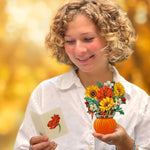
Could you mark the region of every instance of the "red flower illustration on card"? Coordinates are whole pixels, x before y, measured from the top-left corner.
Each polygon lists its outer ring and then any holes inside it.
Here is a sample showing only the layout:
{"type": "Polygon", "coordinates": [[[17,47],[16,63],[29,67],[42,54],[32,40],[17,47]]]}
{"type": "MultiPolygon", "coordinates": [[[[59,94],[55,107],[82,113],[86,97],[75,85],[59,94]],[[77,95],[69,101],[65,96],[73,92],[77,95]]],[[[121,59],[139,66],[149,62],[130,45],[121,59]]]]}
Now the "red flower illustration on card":
{"type": "Polygon", "coordinates": [[[50,118],[53,119],[49,121],[47,125],[48,128],[49,126],[49,129],[55,129],[58,125],[59,127],[59,132],[61,132],[60,120],[60,116],[55,114],[53,114],[55,115],[50,118]]]}

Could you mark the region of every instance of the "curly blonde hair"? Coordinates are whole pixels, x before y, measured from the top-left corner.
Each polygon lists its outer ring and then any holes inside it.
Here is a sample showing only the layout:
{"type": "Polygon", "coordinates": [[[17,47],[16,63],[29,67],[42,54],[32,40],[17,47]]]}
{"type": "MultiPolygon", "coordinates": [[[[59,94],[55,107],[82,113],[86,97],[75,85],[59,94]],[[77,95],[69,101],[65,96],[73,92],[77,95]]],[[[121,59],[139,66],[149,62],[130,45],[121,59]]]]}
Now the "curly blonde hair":
{"type": "Polygon", "coordinates": [[[110,64],[115,64],[116,62],[120,62],[126,60],[132,54],[133,50],[132,50],[135,40],[135,31],[125,11],[117,5],[117,4],[110,0],[69,0],[69,1],[59,8],[54,18],[53,19],[50,29],[50,31],[46,37],[46,38],[45,42],[47,47],[51,50],[53,56],[56,57],[57,61],[65,64],[75,66],[71,61],[65,51],[64,42],[64,34],[67,29],[67,26],[68,22],[72,21],[75,16],[80,13],[86,15],[89,19],[93,21],[97,27],[101,36],[105,37],[107,45],[108,56],[108,60],[110,64]]]}

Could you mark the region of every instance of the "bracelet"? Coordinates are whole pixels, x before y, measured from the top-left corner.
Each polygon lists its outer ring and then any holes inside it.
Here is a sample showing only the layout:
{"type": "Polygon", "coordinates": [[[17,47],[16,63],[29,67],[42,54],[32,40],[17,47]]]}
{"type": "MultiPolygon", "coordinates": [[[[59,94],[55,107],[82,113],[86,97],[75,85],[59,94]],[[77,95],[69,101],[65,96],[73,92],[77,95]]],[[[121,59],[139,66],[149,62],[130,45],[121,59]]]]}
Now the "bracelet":
{"type": "Polygon", "coordinates": [[[135,144],[135,140],[134,142],[133,149],[131,150],[136,150],[137,148],[135,144]]]}
{"type": "MultiPolygon", "coordinates": [[[[133,141],[134,143],[132,150],[137,150],[137,148],[135,144],[135,140],[133,141]]],[[[117,148],[115,149],[117,150],[117,148]]]]}

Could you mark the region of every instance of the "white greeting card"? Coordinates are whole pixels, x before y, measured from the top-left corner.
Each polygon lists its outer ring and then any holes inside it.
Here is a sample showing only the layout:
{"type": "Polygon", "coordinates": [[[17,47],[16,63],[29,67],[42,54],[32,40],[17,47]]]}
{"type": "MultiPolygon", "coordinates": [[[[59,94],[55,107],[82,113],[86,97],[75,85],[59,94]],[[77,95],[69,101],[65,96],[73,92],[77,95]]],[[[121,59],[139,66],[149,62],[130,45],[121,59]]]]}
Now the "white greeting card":
{"type": "Polygon", "coordinates": [[[48,112],[43,114],[39,114],[35,112],[31,111],[30,110],[31,117],[33,121],[35,128],[39,136],[40,135],[48,135],[50,140],[52,140],[59,137],[64,135],[68,133],[68,129],[65,121],[64,118],[62,111],[60,107],[56,108],[48,112]]]}

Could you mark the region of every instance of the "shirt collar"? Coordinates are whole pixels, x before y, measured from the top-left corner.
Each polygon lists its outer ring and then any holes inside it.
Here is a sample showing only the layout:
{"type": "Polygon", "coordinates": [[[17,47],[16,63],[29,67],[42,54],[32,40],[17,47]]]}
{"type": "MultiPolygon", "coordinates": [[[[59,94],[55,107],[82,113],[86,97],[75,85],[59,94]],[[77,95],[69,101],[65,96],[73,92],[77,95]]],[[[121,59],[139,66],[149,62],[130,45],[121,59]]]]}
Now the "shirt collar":
{"type": "Polygon", "coordinates": [[[121,76],[115,67],[114,66],[112,67],[113,71],[113,81],[118,82],[124,82],[125,79],[121,76]]]}
{"type": "Polygon", "coordinates": [[[113,67],[113,81],[118,82],[119,82],[124,86],[126,95],[130,96],[131,94],[132,89],[131,88],[131,83],[130,83],[121,76],[115,67],[113,67]]]}
{"type": "MultiPolygon", "coordinates": [[[[57,88],[62,89],[62,90],[69,89],[70,87],[74,85],[78,87],[83,87],[83,85],[82,85],[80,80],[77,75],[75,70],[73,68],[69,68],[71,69],[66,73],[65,73],[58,78],[55,84],[57,88]]],[[[126,93],[130,93],[131,92],[131,88],[130,88],[128,83],[127,85],[127,81],[122,77],[114,66],[112,67],[113,71],[113,81],[118,82],[119,82],[124,86],[126,93]]]]}
{"type": "Polygon", "coordinates": [[[58,78],[55,84],[56,84],[56,87],[63,90],[67,89],[74,85],[76,85],[78,87],[83,87],[83,86],[80,81],[80,80],[77,75],[75,70],[73,68],[69,68],[71,69],[66,73],[65,73],[58,78]]]}

